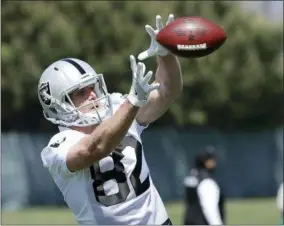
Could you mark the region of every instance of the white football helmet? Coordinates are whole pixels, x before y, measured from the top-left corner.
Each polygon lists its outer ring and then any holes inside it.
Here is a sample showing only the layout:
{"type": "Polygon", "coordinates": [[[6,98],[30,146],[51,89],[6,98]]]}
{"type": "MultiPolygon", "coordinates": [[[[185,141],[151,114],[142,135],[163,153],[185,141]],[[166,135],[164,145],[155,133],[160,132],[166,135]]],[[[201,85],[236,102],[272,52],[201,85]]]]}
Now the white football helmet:
{"type": "Polygon", "coordinates": [[[66,58],[55,62],[45,69],[45,70],[41,76],[38,86],[38,97],[42,107],[45,118],[55,124],[59,124],[65,126],[79,126],[81,127],[98,124],[113,113],[112,106],[105,82],[102,74],[97,74],[93,68],[87,63],[81,60],[72,58],[66,58]],[[82,106],[76,108],[73,103],[69,95],[71,93],[91,85],[94,87],[94,91],[97,97],[97,99],[87,103],[87,105],[92,104],[92,110],[86,114],[79,111],[82,106]]]}

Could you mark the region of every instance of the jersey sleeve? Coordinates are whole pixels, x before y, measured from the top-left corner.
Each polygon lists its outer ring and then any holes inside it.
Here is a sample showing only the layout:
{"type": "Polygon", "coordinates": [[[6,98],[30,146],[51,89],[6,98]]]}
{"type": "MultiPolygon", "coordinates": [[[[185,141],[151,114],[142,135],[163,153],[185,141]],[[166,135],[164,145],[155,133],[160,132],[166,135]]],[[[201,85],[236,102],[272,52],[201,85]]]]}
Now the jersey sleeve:
{"type": "Polygon", "coordinates": [[[76,172],[71,172],[67,167],[66,162],[66,158],[67,154],[71,147],[73,145],[76,143],[85,136],[83,133],[78,133],[80,132],[69,130],[71,131],[66,131],[58,134],[53,137],[50,141],[48,145],[48,146],[45,147],[41,153],[41,157],[43,164],[44,167],[48,168],[49,172],[53,175],[57,175],[68,176],[72,175],[76,172]]]}
{"type": "Polygon", "coordinates": [[[218,208],[218,204],[220,192],[218,185],[211,179],[204,179],[199,185],[197,191],[200,198],[200,201],[203,213],[206,218],[207,222],[211,225],[221,225],[223,224],[221,218],[220,212],[218,208]]]}

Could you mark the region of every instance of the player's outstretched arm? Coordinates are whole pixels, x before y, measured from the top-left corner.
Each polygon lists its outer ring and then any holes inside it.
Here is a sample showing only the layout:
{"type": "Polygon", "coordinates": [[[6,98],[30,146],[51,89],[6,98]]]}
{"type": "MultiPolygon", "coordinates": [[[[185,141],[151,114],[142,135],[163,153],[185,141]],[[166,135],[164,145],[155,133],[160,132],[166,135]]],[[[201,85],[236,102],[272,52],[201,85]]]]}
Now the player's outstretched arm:
{"type": "MultiPolygon", "coordinates": [[[[146,125],[154,121],[164,114],[167,110],[172,102],[179,97],[182,92],[183,85],[182,74],[180,64],[178,58],[170,53],[156,41],[156,36],[163,27],[162,20],[159,14],[156,18],[156,25],[157,29],[155,30],[150,26],[146,24],[145,28],[151,38],[151,43],[149,49],[139,54],[138,59],[143,60],[149,57],[157,55],[157,61],[158,65],[157,70],[155,76],[155,80],[153,83],[160,83],[160,89],[152,92],[151,93],[145,106],[139,109],[138,113],[136,118],[138,123],[142,125],[146,125]]],[[[174,17],[171,13],[168,18],[167,24],[174,20],[174,17]]]]}
{"type": "Polygon", "coordinates": [[[96,128],[90,135],[83,137],[78,143],[71,147],[67,155],[67,166],[70,171],[75,171],[83,169],[90,166],[95,162],[107,156],[118,146],[128,130],[136,116],[139,108],[144,106],[147,102],[150,92],[159,88],[159,84],[158,83],[150,85],[148,84],[152,76],[152,72],[150,70],[145,76],[146,69],[144,63],[138,63],[137,68],[134,56],[130,56],[130,60],[132,71],[132,86],[125,102],[120,107],[113,116],[105,120],[99,125],[96,128]]]}

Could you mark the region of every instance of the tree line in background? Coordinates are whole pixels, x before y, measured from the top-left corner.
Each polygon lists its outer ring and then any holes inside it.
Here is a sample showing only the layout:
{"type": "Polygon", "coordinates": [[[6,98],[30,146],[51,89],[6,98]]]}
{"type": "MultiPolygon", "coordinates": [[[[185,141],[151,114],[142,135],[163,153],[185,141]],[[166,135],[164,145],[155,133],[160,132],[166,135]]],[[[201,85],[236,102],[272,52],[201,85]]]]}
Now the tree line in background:
{"type": "MultiPolygon", "coordinates": [[[[103,73],[108,87],[109,92],[118,92],[127,93],[130,87],[131,75],[129,60],[129,54],[137,55],[149,46],[150,41],[144,27],[147,23],[155,27],[155,16],[160,13],[165,24],[169,13],[173,13],[175,17],[190,16],[202,16],[220,25],[227,33],[227,41],[218,51],[206,57],[195,59],[180,59],[184,78],[184,91],[182,95],[162,118],[156,122],[153,126],[203,126],[212,127],[222,130],[249,129],[262,129],[274,127],[283,123],[283,55],[281,55],[283,32],[282,24],[270,24],[263,18],[254,14],[242,12],[237,3],[217,1],[167,1],[163,2],[123,1],[40,1],[36,2],[4,1],[2,5],[2,93],[1,97],[2,105],[2,131],[19,130],[34,130],[43,129],[47,131],[54,127],[43,118],[37,95],[37,85],[40,75],[47,66],[58,59],[68,57],[75,57],[86,61],[92,65],[98,73],[103,73]]],[[[153,57],[144,61],[148,70],[155,70],[157,60],[153,57]]]]}

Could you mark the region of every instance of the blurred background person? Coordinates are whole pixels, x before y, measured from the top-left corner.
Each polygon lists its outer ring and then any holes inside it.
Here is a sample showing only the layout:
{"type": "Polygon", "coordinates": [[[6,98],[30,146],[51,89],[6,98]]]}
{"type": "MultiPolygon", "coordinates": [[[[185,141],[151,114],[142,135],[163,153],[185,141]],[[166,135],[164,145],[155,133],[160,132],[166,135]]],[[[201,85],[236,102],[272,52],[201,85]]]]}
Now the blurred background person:
{"type": "Polygon", "coordinates": [[[213,175],[217,166],[217,159],[215,150],[213,146],[208,146],[203,149],[196,155],[195,160],[194,167],[190,171],[188,176],[184,179],[185,193],[185,202],[186,208],[185,207],[184,225],[220,225],[224,224],[224,195],[222,190],[213,175]]]}
{"type": "Polygon", "coordinates": [[[276,203],[277,201],[277,206],[280,211],[280,225],[283,225],[284,224],[283,215],[283,182],[282,182],[279,187],[277,194],[276,203]]]}

